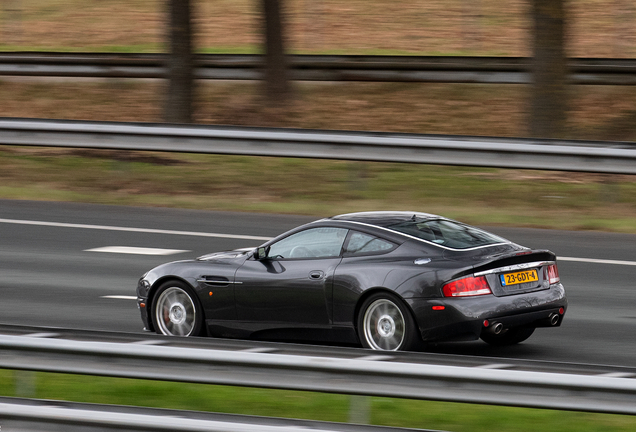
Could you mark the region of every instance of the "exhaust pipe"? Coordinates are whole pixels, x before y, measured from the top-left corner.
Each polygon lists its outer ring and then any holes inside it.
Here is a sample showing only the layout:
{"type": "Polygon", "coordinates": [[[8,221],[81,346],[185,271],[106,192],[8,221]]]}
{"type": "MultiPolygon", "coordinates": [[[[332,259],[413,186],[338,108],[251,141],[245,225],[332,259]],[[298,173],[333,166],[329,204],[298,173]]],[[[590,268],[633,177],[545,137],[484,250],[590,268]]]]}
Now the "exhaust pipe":
{"type": "Polygon", "coordinates": [[[552,315],[551,313],[549,317],[550,325],[554,326],[558,324],[559,323],[560,317],[558,314],[554,313],[552,315]]]}
{"type": "Polygon", "coordinates": [[[497,323],[493,325],[489,329],[493,334],[498,335],[503,331],[504,327],[502,323],[497,323]]]}

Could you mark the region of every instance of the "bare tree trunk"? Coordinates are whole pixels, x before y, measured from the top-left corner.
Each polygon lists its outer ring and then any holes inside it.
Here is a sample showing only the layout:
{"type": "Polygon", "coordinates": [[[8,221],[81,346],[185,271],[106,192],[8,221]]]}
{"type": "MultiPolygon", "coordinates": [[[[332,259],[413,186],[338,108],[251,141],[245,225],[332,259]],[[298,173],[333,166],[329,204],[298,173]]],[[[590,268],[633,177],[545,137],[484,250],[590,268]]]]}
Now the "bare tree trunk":
{"type": "Polygon", "coordinates": [[[482,0],[462,0],[462,11],[463,15],[462,28],[464,49],[467,51],[474,51],[470,54],[475,56],[475,52],[480,50],[482,38],[481,29],[483,13],[482,6],[482,0]]]}
{"type": "Polygon", "coordinates": [[[565,52],[565,0],[532,0],[534,55],[532,65],[533,81],[530,108],[530,135],[536,137],[560,137],[564,135],[565,129],[567,106],[567,60],[565,52]]]}
{"type": "Polygon", "coordinates": [[[18,45],[23,42],[22,35],[22,17],[23,7],[22,0],[2,0],[2,8],[1,15],[3,23],[1,34],[0,43],[7,45],[18,45]]]}
{"type": "Polygon", "coordinates": [[[634,21],[636,21],[634,14],[634,5],[633,0],[613,0],[613,4],[614,36],[615,40],[613,53],[613,57],[618,58],[630,58],[633,51],[634,35],[634,21]]]}
{"type": "Polygon", "coordinates": [[[193,117],[194,57],[192,51],[192,33],[190,0],[169,0],[169,21],[170,25],[169,36],[169,42],[170,50],[167,62],[168,78],[169,82],[165,108],[165,121],[172,123],[191,123],[193,117]]]}
{"type": "Polygon", "coordinates": [[[284,49],[284,25],[282,9],[280,0],[262,0],[264,19],[265,53],[265,82],[264,80],[266,101],[271,106],[281,106],[285,104],[291,96],[291,88],[288,76],[287,60],[284,49]]]}

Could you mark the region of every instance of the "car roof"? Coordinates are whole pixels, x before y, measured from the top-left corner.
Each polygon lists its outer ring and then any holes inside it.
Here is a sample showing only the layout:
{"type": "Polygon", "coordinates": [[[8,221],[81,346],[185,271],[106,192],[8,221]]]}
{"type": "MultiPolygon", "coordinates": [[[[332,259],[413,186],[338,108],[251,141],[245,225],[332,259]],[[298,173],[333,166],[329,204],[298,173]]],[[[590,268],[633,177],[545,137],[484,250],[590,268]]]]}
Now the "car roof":
{"type": "Polygon", "coordinates": [[[437,215],[419,212],[407,211],[374,211],[372,212],[365,212],[351,213],[340,215],[330,217],[322,220],[345,221],[362,223],[382,227],[386,227],[411,220],[415,221],[419,221],[435,219],[446,219],[437,215]]]}

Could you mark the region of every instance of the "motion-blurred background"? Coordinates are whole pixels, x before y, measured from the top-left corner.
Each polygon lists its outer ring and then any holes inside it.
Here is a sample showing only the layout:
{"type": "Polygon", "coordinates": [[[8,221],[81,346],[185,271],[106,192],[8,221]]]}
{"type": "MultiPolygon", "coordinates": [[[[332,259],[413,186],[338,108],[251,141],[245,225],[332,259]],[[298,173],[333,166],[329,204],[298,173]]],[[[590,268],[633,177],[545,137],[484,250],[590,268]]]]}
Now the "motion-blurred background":
{"type": "MultiPolygon", "coordinates": [[[[579,85],[567,77],[572,59],[603,59],[612,71],[624,72],[636,52],[636,5],[628,0],[470,0],[427,1],[251,0],[212,1],[160,0],[2,0],[0,20],[0,59],[15,54],[79,53],[163,54],[167,79],[151,79],[0,76],[0,116],[135,122],[168,122],[469,135],[634,141],[636,137],[635,85],[579,85]],[[514,57],[526,65],[526,84],[433,82],[297,81],[289,70],[289,57],[284,54],[368,56],[381,56],[462,61],[467,56],[484,56],[507,61],[514,57]],[[194,75],[202,54],[261,54],[262,80],[196,80],[194,75]]],[[[467,222],[635,232],[636,186],[633,176],[428,166],[268,158],[49,149],[4,146],[0,152],[0,197],[323,215],[355,210],[406,208],[444,214],[467,222]]],[[[626,74],[622,82],[633,82],[633,75],[626,74]]]]}
{"type": "MultiPolygon", "coordinates": [[[[0,50],[5,51],[120,52],[131,53],[170,52],[173,40],[181,66],[186,68],[188,45],[194,53],[268,53],[274,56],[279,48],[290,54],[309,54],[537,57],[534,66],[535,91],[531,85],[338,82],[323,84],[292,83],[290,107],[270,111],[256,96],[259,85],[253,82],[197,82],[193,100],[192,121],[209,123],[476,135],[561,137],[586,139],[635,140],[634,86],[567,86],[564,58],[633,58],[636,51],[636,5],[631,0],[504,0],[391,1],[365,0],[227,0],[223,1],[115,0],[86,1],[74,0],[3,0],[0,18],[0,50]],[[179,22],[190,22],[191,43],[185,37],[187,28],[179,22]],[[266,33],[271,43],[266,50],[266,33]],[[265,33],[269,21],[271,30],[265,33]]],[[[9,116],[135,121],[162,121],[166,90],[164,83],[76,82],[59,83],[23,82],[1,86],[0,115],[9,116]]],[[[186,122],[189,116],[176,113],[171,119],[186,122]]]]}

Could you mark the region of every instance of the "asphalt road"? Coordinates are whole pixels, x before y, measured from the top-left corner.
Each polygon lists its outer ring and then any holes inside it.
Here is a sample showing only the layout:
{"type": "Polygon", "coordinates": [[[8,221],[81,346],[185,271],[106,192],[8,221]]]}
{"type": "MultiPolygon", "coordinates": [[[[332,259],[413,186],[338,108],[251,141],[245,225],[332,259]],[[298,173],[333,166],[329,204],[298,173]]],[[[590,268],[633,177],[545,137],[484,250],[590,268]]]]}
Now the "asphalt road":
{"type": "MultiPolygon", "coordinates": [[[[196,257],[208,252],[260,245],[265,237],[271,237],[314,218],[293,216],[108,206],[61,203],[0,200],[0,322],[15,325],[31,325],[141,333],[142,327],[134,299],[136,282],[145,271],[162,262],[196,257]],[[131,254],[89,251],[107,247],[146,248],[131,254]],[[146,255],[155,249],[179,251],[169,255],[146,255]]],[[[538,329],[529,340],[515,347],[493,348],[479,341],[431,346],[430,351],[444,353],[615,365],[636,367],[636,235],[513,228],[485,227],[498,234],[529,247],[550,249],[562,258],[559,262],[560,276],[567,290],[570,305],[563,325],[556,329],[538,329]]]]}

